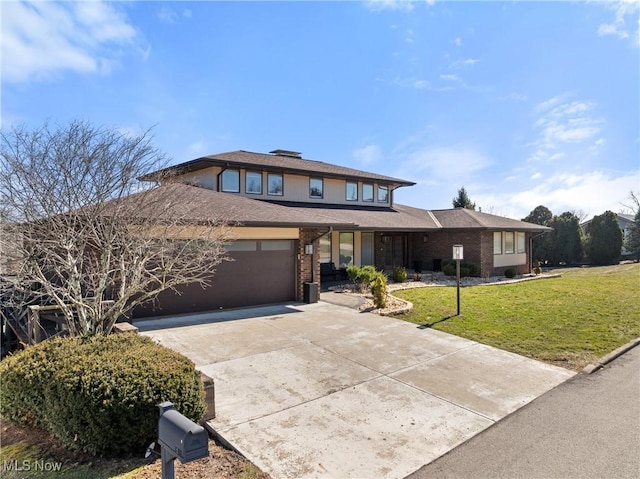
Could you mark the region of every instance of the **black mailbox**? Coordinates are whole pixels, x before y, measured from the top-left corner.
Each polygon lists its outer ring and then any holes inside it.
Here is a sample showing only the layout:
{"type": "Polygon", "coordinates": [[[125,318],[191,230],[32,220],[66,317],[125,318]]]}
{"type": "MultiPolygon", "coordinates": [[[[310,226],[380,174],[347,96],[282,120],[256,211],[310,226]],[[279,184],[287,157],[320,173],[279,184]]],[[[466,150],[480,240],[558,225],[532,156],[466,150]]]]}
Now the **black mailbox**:
{"type": "Polygon", "coordinates": [[[171,459],[177,458],[183,463],[192,461],[203,458],[208,456],[208,435],[205,429],[184,416],[175,409],[172,403],[165,402],[159,405],[160,411],[160,416],[158,424],[158,440],[163,452],[167,452],[171,459]]]}

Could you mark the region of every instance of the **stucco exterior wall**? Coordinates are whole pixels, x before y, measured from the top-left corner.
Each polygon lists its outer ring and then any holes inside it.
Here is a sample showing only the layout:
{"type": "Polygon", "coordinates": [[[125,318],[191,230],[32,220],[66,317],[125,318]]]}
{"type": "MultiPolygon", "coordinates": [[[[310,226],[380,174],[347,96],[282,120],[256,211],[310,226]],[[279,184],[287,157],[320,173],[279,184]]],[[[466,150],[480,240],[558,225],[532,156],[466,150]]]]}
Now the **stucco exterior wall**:
{"type": "MultiPolygon", "coordinates": [[[[390,188],[387,202],[379,202],[377,198],[377,186],[389,186],[381,183],[363,181],[358,181],[358,199],[354,201],[346,199],[346,180],[330,178],[324,178],[320,175],[298,175],[286,173],[283,176],[283,190],[282,195],[268,195],[267,190],[267,178],[268,172],[262,172],[262,194],[246,193],[246,171],[259,172],[259,168],[251,169],[240,168],[240,191],[234,194],[249,198],[256,199],[325,204],[336,204],[366,206],[377,207],[390,205],[392,192],[390,188]],[[310,198],[310,178],[321,178],[323,182],[323,198],[310,198]],[[373,185],[374,196],[373,201],[363,201],[363,187],[364,183],[373,185]]],[[[216,191],[218,191],[218,176],[222,171],[222,167],[212,167],[179,176],[180,181],[216,191]]]]}

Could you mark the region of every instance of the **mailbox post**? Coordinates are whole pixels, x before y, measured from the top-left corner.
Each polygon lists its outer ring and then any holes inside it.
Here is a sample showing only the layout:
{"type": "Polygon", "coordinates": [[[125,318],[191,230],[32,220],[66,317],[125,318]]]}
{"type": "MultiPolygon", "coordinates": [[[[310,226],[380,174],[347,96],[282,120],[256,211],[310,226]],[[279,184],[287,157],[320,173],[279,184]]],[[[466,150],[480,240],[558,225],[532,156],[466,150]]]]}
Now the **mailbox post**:
{"type": "Polygon", "coordinates": [[[460,262],[463,258],[463,245],[455,244],[453,247],[453,258],[456,262],[456,273],[457,295],[457,316],[461,315],[460,314],[460,262]]]}
{"type": "Polygon", "coordinates": [[[160,415],[158,423],[158,442],[161,447],[162,479],[175,479],[174,461],[177,457],[182,463],[194,461],[208,456],[208,435],[205,429],[178,412],[171,402],[164,402],[159,405],[160,415]]]}

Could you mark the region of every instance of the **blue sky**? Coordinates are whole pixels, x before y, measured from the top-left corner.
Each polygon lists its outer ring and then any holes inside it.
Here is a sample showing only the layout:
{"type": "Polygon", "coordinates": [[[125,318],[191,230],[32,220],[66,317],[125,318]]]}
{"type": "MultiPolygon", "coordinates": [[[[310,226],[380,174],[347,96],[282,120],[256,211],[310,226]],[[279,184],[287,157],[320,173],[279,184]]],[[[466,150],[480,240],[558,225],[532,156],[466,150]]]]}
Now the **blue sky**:
{"type": "Polygon", "coordinates": [[[303,152],[304,157],[416,181],[416,186],[396,191],[396,202],[431,209],[448,208],[461,185],[484,211],[520,219],[541,203],[557,214],[571,210],[591,216],[609,209],[617,212],[640,187],[640,51],[639,2],[405,2],[388,0],[368,2],[11,2],[1,2],[1,118],[3,130],[22,123],[35,128],[47,120],[60,123],[81,119],[127,131],[154,128],[155,144],[178,163],[204,155],[242,149],[257,152],[285,149],[303,152]]]}

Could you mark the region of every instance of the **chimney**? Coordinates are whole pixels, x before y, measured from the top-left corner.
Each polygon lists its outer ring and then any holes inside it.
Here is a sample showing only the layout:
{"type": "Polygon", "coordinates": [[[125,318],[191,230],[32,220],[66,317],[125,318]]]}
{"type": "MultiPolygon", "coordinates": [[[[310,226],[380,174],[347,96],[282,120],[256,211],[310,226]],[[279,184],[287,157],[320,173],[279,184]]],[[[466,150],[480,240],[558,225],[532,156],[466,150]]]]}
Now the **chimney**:
{"type": "Polygon", "coordinates": [[[272,151],[269,153],[275,155],[280,156],[284,156],[296,158],[301,158],[302,153],[293,151],[278,149],[272,151]]]}

